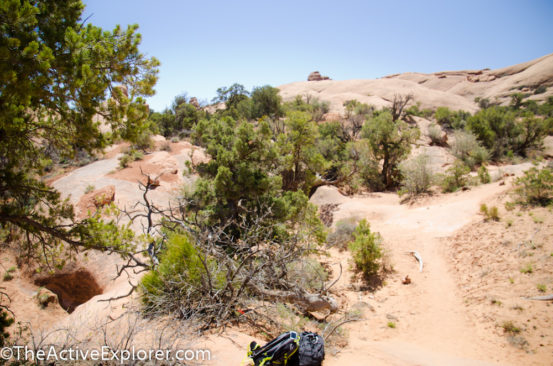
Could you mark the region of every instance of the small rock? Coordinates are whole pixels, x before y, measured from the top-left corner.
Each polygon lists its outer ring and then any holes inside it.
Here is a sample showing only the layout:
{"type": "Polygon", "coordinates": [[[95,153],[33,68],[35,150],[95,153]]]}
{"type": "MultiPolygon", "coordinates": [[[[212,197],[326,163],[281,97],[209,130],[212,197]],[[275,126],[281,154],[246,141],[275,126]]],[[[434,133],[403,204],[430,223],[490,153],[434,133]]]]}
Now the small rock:
{"type": "Polygon", "coordinates": [[[35,296],[39,305],[43,308],[47,307],[49,303],[57,304],[58,302],[58,297],[56,294],[45,288],[40,288],[35,296]]]}
{"type": "Polygon", "coordinates": [[[411,284],[411,280],[409,276],[407,274],[402,281],[402,284],[406,285],[411,284]]]}

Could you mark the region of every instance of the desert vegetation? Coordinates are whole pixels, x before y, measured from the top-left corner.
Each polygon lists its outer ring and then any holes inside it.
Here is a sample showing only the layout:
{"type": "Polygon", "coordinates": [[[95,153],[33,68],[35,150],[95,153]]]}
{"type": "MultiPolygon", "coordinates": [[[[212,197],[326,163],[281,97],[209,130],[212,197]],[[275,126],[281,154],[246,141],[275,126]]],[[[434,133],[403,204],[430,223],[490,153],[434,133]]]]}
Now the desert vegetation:
{"type": "MultiPolygon", "coordinates": [[[[0,5],[0,58],[0,235],[4,287],[0,288],[0,345],[14,343],[16,320],[9,292],[21,284],[29,286],[34,309],[45,312],[63,309],[66,316],[94,296],[104,295],[99,285],[84,301],[64,307],[62,297],[45,286],[44,277],[59,275],[70,269],[89,266],[89,255],[103,266],[95,269],[111,281],[124,281],[128,293],[110,292],[100,299],[141,321],[160,326],[172,322],[204,336],[228,327],[268,339],[285,330],[309,329],[320,332],[338,351],[348,342],[344,324],[362,320],[381,338],[410,329],[396,295],[418,298],[408,316],[428,317],[427,312],[447,313],[436,304],[428,311],[421,295],[436,289],[461,292],[466,305],[493,306],[491,312],[508,311],[492,327],[521,348],[536,344],[537,328],[519,324],[518,313],[536,311],[537,306],[522,306],[502,294],[517,290],[517,301],[542,301],[551,288],[549,267],[553,249],[548,242],[553,194],[553,171],[543,144],[553,133],[553,100],[548,85],[533,85],[502,96],[503,100],[480,97],[467,105],[458,94],[450,106],[432,105],[405,89],[388,91],[379,100],[365,91],[358,101],[349,95],[330,102],[311,92],[286,97],[282,90],[266,84],[248,89],[238,83],[218,88],[210,103],[182,94],[175,96],[171,105],[159,112],[149,108],[145,98],[153,95],[160,63],[141,52],[137,25],[106,31],[83,20],[83,4],[79,0],[53,1],[7,0],[0,5]],[[456,277],[443,274],[451,267],[433,247],[444,244],[437,239],[448,241],[456,277]],[[62,190],[54,188],[54,182],[77,172],[62,190]],[[102,179],[77,168],[91,164],[102,179]],[[114,274],[102,271],[115,262],[114,274]],[[465,106],[472,112],[455,109],[451,105],[465,106]],[[503,290],[489,296],[496,286],[503,290]],[[391,261],[399,262],[400,274],[391,261]]],[[[461,303],[447,297],[444,301],[453,309],[461,303]]]]}

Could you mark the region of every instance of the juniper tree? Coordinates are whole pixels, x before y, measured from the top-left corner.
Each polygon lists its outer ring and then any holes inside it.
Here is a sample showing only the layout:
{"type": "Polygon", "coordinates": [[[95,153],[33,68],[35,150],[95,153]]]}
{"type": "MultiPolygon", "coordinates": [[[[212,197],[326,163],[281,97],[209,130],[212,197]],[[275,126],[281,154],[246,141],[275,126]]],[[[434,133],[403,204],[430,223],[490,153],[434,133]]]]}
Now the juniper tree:
{"type": "Polygon", "coordinates": [[[106,31],[83,20],[84,6],[80,0],[4,0],[0,5],[0,229],[21,235],[29,253],[40,252],[56,256],[63,241],[74,249],[81,248],[112,249],[125,251],[130,235],[129,231],[121,231],[113,224],[94,219],[76,222],[72,205],[60,198],[60,193],[42,181],[41,176],[50,162],[48,153],[55,151],[58,156],[71,159],[79,148],[91,152],[106,146],[107,139],[100,129],[99,119],[110,127],[112,135],[133,141],[144,131],[148,108],[143,97],[154,94],[153,87],[157,79],[157,59],[145,57],[138,49],[141,38],[136,25],[130,25],[125,31],[118,26],[112,31],[106,31]]]}

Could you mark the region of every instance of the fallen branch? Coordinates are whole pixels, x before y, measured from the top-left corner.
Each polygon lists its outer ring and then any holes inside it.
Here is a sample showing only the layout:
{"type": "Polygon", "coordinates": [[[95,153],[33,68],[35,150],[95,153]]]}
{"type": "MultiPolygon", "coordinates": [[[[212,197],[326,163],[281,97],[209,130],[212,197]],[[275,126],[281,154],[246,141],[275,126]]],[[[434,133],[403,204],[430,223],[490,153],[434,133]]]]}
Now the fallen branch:
{"type": "Polygon", "coordinates": [[[553,301],[553,294],[551,294],[549,295],[538,296],[532,297],[524,297],[522,298],[526,300],[543,301],[553,301]]]}
{"type": "Polygon", "coordinates": [[[416,259],[419,263],[419,271],[422,272],[423,268],[423,260],[420,254],[416,251],[411,251],[410,254],[412,254],[416,259]]]}
{"type": "Polygon", "coordinates": [[[356,318],[348,319],[341,321],[333,327],[331,331],[327,334],[323,334],[323,338],[326,340],[327,339],[341,326],[345,324],[351,322],[358,321],[361,319],[357,317],[356,318]]]}
{"type": "Polygon", "coordinates": [[[339,280],[341,278],[342,272],[342,264],[340,263],[339,262],[340,272],[339,276],[335,279],[335,281],[331,283],[328,287],[324,288],[324,286],[323,285],[322,293],[326,294],[339,280]]]}
{"type": "Polygon", "coordinates": [[[328,310],[333,313],[338,310],[338,305],[335,299],[329,296],[304,292],[299,293],[288,291],[270,290],[251,285],[254,290],[270,299],[289,302],[300,306],[307,312],[316,312],[326,310],[328,310]]]}

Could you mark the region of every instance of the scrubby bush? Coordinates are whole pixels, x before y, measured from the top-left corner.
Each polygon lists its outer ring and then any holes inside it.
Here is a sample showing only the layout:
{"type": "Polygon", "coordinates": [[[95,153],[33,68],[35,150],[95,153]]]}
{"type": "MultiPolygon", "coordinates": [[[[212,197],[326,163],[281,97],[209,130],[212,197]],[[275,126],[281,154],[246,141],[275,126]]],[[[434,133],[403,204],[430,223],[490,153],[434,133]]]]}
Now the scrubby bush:
{"type": "Polygon", "coordinates": [[[287,271],[289,276],[298,279],[298,283],[301,287],[310,291],[319,291],[324,283],[328,280],[328,273],[325,269],[316,259],[310,258],[301,258],[301,259],[293,261],[287,264],[287,271]]]}
{"type": "Polygon", "coordinates": [[[446,107],[438,107],[435,112],[434,116],[438,124],[439,124],[445,128],[452,129],[463,129],[466,124],[466,120],[470,117],[470,113],[461,110],[457,111],[452,111],[446,107]]]}
{"type": "Polygon", "coordinates": [[[538,106],[538,113],[539,114],[545,117],[553,117],[553,96],[549,96],[545,102],[538,106]]]}
{"type": "Polygon", "coordinates": [[[517,187],[515,191],[519,198],[519,202],[525,204],[546,206],[553,201],[553,169],[547,167],[540,169],[533,167],[524,173],[524,176],[516,179],[515,183],[517,187]]]}
{"type": "Polygon", "coordinates": [[[525,94],[521,93],[513,93],[511,96],[510,106],[514,109],[520,109],[522,105],[523,100],[526,96],[525,94]]]}
{"type": "Polygon", "coordinates": [[[482,184],[486,184],[491,182],[491,177],[488,170],[485,165],[482,165],[478,170],[478,177],[480,181],[482,184]]]}
{"type": "Polygon", "coordinates": [[[512,155],[517,154],[522,156],[526,156],[529,149],[541,149],[543,140],[550,130],[549,122],[540,117],[536,117],[530,112],[523,112],[524,116],[519,116],[513,110],[503,107],[490,107],[492,108],[482,109],[467,120],[467,127],[490,152],[492,158],[496,160],[508,155],[512,155]]]}
{"type": "Polygon", "coordinates": [[[194,105],[190,104],[187,96],[184,94],[182,95],[176,96],[170,108],[166,109],[162,112],[152,112],[149,117],[150,122],[157,127],[159,133],[166,137],[177,136],[182,134],[186,135],[190,133],[190,131],[201,118],[205,117],[206,113],[199,109],[194,105]]]}
{"type": "Polygon", "coordinates": [[[433,123],[428,128],[428,136],[431,140],[431,145],[442,146],[448,145],[447,144],[447,136],[437,124],[433,123]]]}
{"type": "Polygon", "coordinates": [[[359,222],[359,223],[354,233],[354,240],[349,244],[349,248],[352,254],[353,259],[357,269],[366,277],[370,277],[376,275],[380,268],[380,260],[382,257],[382,250],[381,245],[382,239],[379,233],[375,233],[371,232],[369,223],[364,219],[359,222]]]}
{"type": "Polygon", "coordinates": [[[463,187],[467,184],[468,178],[468,173],[470,172],[470,168],[465,165],[462,161],[456,160],[452,166],[448,169],[442,179],[441,185],[444,192],[454,192],[463,187]]]}
{"type": "Polygon", "coordinates": [[[444,107],[438,107],[435,112],[434,116],[438,124],[448,127],[451,127],[451,125],[453,121],[453,112],[448,109],[450,108],[444,107]]]}
{"type": "Polygon", "coordinates": [[[358,136],[365,122],[369,118],[374,117],[376,111],[374,106],[359,102],[360,101],[353,99],[355,100],[348,100],[343,103],[343,105],[345,108],[345,119],[346,119],[343,123],[343,129],[347,138],[351,141],[355,140],[358,136]]]}
{"type": "Polygon", "coordinates": [[[347,244],[354,239],[354,233],[356,229],[357,225],[357,220],[353,218],[349,218],[347,219],[341,220],[336,223],[336,227],[334,231],[327,236],[327,242],[329,246],[336,247],[343,249],[347,248],[347,244]]]}
{"type": "Polygon", "coordinates": [[[494,221],[499,221],[499,215],[498,208],[495,206],[489,207],[485,204],[481,204],[480,208],[480,212],[484,215],[485,219],[485,221],[493,220],[494,221]]]}
{"type": "Polygon", "coordinates": [[[542,94],[546,92],[547,88],[545,85],[541,85],[539,86],[534,90],[534,94],[542,94]]]}
{"type": "Polygon", "coordinates": [[[404,162],[399,166],[403,177],[400,193],[406,193],[412,196],[427,192],[433,183],[434,181],[434,175],[428,164],[429,158],[425,153],[404,162]]]}
{"type": "Polygon", "coordinates": [[[489,154],[487,150],[480,145],[475,135],[466,131],[458,130],[454,132],[454,139],[451,143],[451,152],[456,158],[461,160],[468,166],[472,168],[485,162],[489,159],[489,154]]]}
{"type": "Polygon", "coordinates": [[[130,163],[135,161],[140,160],[143,158],[143,153],[132,148],[128,150],[119,158],[119,165],[121,169],[128,167],[130,163]]]}
{"type": "Polygon", "coordinates": [[[420,117],[427,118],[431,117],[434,113],[431,109],[422,109],[420,108],[420,104],[418,101],[416,104],[411,106],[405,110],[405,115],[408,116],[415,116],[420,117]]]}
{"type": "Polygon", "coordinates": [[[222,288],[225,283],[225,277],[218,270],[214,261],[208,258],[205,254],[200,252],[188,235],[184,234],[172,233],[169,237],[163,250],[159,257],[159,265],[153,270],[144,275],[141,281],[142,299],[146,313],[164,313],[178,311],[185,317],[192,314],[204,295],[207,280],[216,288],[222,288]],[[186,305],[181,309],[175,309],[179,302],[186,305]],[[177,298],[181,301],[172,301],[171,298],[177,298]]]}
{"type": "Polygon", "coordinates": [[[474,100],[474,102],[478,104],[479,108],[482,109],[488,108],[494,104],[490,102],[489,98],[484,98],[476,97],[474,100]]]}
{"type": "Polygon", "coordinates": [[[312,97],[309,95],[305,95],[305,101],[303,96],[298,95],[295,99],[291,101],[284,104],[284,109],[286,112],[295,111],[307,112],[311,114],[313,120],[318,122],[323,120],[324,115],[329,112],[330,103],[326,101],[321,101],[317,98],[312,97]]]}

